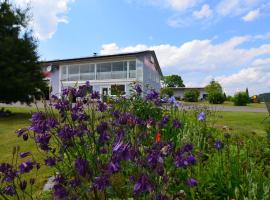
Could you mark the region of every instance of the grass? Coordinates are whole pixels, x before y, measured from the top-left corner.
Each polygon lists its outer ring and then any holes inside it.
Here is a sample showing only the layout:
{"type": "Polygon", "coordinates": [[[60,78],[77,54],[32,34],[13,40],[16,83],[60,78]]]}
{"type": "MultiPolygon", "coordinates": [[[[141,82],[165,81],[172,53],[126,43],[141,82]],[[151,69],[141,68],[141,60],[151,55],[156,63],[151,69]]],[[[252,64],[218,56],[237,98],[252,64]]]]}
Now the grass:
{"type": "Polygon", "coordinates": [[[232,111],[220,111],[216,113],[217,119],[215,125],[218,127],[228,126],[232,131],[233,132],[235,132],[247,134],[255,133],[262,136],[265,136],[267,126],[269,126],[270,119],[268,119],[264,122],[262,124],[262,120],[267,116],[267,113],[244,112],[232,111]]]}
{"type": "MultiPolygon", "coordinates": [[[[20,147],[20,152],[30,151],[35,155],[35,159],[42,164],[44,164],[44,160],[41,160],[42,156],[41,152],[37,151],[37,149],[34,143],[31,139],[26,142],[21,138],[18,138],[15,132],[18,129],[29,126],[30,122],[28,121],[31,116],[31,112],[35,112],[35,108],[29,108],[19,107],[21,108],[14,107],[10,107],[6,108],[13,113],[12,116],[4,118],[0,118],[0,150],[1,154],[0,158],[0,162],[11,162],[12,158],[12,151],[14,146],[19,145],[20,147]]],[[[34,193],[38,191],[42,190],[44,184],[48,177],[51,173],[47,167],[41,166],[38,179],[37,178],[36,183],[34,189],[34,193]]],[[[27,174],[27,179],[35,176],[34,172],[27,174]]]]}
{"type": "MultiPolygon", "coordinates": [[[[215,105],[220,106],[218,105],[225,106],[234,106],[234,103],[230,101],[226,101],[222,104],[210,104],[206,101],[202,102],[183,102],[186,104],[198,104],[211,105],[215,105]]],[[[261,103],[251,103],[247,104],[247,107],[256,108],[266,108],[265,104],[263,102],[261,103]]]]}

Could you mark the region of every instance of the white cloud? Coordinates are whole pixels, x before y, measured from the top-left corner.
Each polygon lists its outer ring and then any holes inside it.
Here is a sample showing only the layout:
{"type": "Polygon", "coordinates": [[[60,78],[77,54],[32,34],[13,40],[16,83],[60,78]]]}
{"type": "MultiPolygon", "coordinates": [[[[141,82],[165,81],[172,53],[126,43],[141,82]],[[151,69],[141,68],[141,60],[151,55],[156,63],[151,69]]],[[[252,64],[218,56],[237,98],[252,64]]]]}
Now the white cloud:
{"type": "Polygon", "coordinates": [[[199,19],[206,18],[207,18],[211,17],[213,13],[208,4],[204,4],[199,11],[195,11],[193,12],[193,16],[199,19]]]}
{"type": "Polygon", "coordinates": [[[236,86],[239,90],[243,91],[248,87],[251,94],[256,94],[265,92],[269,92],[270,84],[270,72],[269,68],[270,64],[270,60],[269,58],[267,59],[257,59],[253,61],[249,67],[244,68],[233,74],[228,76],[222,76],[215,78],[225,87],[229,94],[234,94],[236,91],[236,86]]]}
{"type": "Polygon", "coordinates": [[[170,6],[172,9],[180,11],[186,10],[188,8],[195,6],[198,1],[199,0],[167,0],[167,2],[170,6]]]}
{"type": "Polygon", "coordinates": [[[35,36],[42,40],[51,38],[56,31],[57,31],[57,27],[59,23],[68,23],[67,14],[69,10],[68,5],[69,3],[75,1],[73,0],[13,0],[17,6],[25,7],[26,5],[30,5],[31,11],[33,18],[33,20],[29,23],[32,25],[34,32],[35,36]]]}
{"type": "MultiPolygon", "coordinates": [[[[227,74],[234,71],[241,70],[246,67],[252,65],[253,68],[243,72],[236,76],[245,77],[241,74],[249,74],[248,77],[256,82],[256,79],[252,77],[252,73],[258,73],[263,76],[262,69],[260,68],[253,69],[256,63],[260,65],[258,58],[270,56],[270,44],[263,44],[257,47],[249,48],[243,48],[239,46],[251,41],[257,40],[256,36],[242,36],[240,37],[234,37],[224,42],[215,44],[212,40],[194,40],[186,42],[179,46],[167,44],[162,44],[153,46],[149,46],[144,44],[140,44],[132,46],[123,47],[119,47],[116,43],[106,44],[102,46],[101,54],[108,54],[129,52],[147,50],[155,50],[158,59],[164,74],[179,74],[183,75],[184,79],[187,83],[195,82],[200,85],[204,85],[206,76],[214,75],[210,77],[217,77],[219,74],[227,74]],[[189,74],[195,74],[193,77],[189,74]]],[[[252,82],[247,82],[246,79],[236,78],[228,76],[222,77],[219,76],[219,80],[221,80],[228,92],[232,91],[231,87],[226,80],[238,80],[248,84],[247,85],[252,82]]],[[[254,91],[256,88],[256,84],[252,85],[254,91]]],[[[238,84],[239,83],[235,83],[234,86],[238,84]]],[[[269,64],[268,67],[268,72],[269,71],[269,64]]]]}
{"type": "Polygon", "coordinates": [[[250,11],[243,17],[242,18],[244,21],[249,22],[254,20],[259,17],[260,13],[260,9],[257,9],[250,11]]]}

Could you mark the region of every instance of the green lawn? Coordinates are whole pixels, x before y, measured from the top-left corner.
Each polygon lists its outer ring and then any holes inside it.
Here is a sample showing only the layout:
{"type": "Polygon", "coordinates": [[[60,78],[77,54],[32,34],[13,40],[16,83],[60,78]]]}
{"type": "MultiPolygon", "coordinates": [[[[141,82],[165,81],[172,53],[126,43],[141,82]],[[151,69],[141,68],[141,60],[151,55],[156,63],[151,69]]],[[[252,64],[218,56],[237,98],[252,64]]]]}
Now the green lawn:
{"type": "MultiPolygon", "coordinates": [[[[21,151],[30,151],[35,154],[37,159],[43,164],[43,160],[40,160],[41,156],[41,153],[37,151],[36,147],[33,142],[29,141],[25,142],[15,134],[15,131],[20,128],[25,127],[29,125],[29,119],[31,115],[31,112],[35,111],[35,108],[18,108],[10,107],[9,110],[13,112],[13,116],[5,118],[0,118],[0,137],[1,135],[0,144],[0,162],[6,162],[11,160],[12,155],[11,153],[14,146],[18,144],[21,148],[21,151]]],[[[265,135],[265,129],[268,124],[269,126],[270,119],[264,123],[260,122],[268,115],[265,113],[237,112],[222,112],[220,111],[216,113],[215,121],[214,125],[219,128],[222,128],[223,126],[227,126],[232,129],[232,132],[238,132],[243,133],[250,134],[254,132],[260,135],[265,135]]],[[[40,170],[40,176],[37,182],[37,186],[35,189],[35,191],[41,190],[44,183],[49,175],[52,174],[45,166],[42,166],[40,170]]],[[[34,175],[30,173],[28,176],[30,177],[34,175]]]]}
{"type": "MultiPolygon", "coordinates": [[[[226,101],[222,104],[210,104],[206,101],[202,102],[184,102],[182,103],[189,104],[198,104],[211,105],[215,105],[220,106],[218,105],[227,106],[234,106],[234,103],[230,101],[226,101]]],[[[261,103],[253,103],[247,104],[247,107],[258,108],[266,108],[265,104],[263,102],[261,103]]]]}
{"type": "MultiPolygon", "coordinates": [[[[29,126],[30,122],[28,121],[31,116],[31,112],[35,112],[35,108],[18,108],[10,107],[9,110],[13,112],[12,116],[4,118],[0,118],[0,153],[1,151],[0,158],[0,162],[11,162],[12,158],[12,150],[14,146],[19,145],[21,152],[30,151],[35,155],[35,159],[42,164],[45,162],[40,158],[42,157],[41,152],[38,152],[36,147],[33,141],[29,139],[26,143],[22,138],[18,138],[15,132],[17,129],[29,126]]],[[[36,186],[33,191],[40,191],[44,184],[50,174],[49,170],[45,166],[41,166],[38,179],[36,182],[36,186]]],[[[34,177],[34,173],[27,174],[27,178],[34,177]]]]}
{"type": "Polygon", "coordinates": [[[231,111],[218,111],[216,114],[216,121],[215,125],[218,127],[228,126],[234,132],[247,133],[245,134],[255,133],[261,135],[265,135],[265,131],[268,125],[269,126],[270,126],[269,121],[270,123],[270,119],[267,119],[265,122],[261,123],[263,119],[267,116],[267,113],[244,112],[231,111]]]}

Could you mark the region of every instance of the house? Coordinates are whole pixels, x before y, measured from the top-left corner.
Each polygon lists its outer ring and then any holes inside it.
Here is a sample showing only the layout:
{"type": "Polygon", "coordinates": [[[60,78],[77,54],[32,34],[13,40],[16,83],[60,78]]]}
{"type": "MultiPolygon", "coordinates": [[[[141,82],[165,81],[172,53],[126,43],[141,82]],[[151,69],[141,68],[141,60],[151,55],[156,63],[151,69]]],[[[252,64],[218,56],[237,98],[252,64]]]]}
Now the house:
{"type": "Polygon", "coordinates": [[[137,82],[141,84],[144,91],[148,90],[150,88],[160,91],[160,80],[162,73],[158,60],[154,51],[147,50],[138,52],[125,53],[110,55],[94,55],[90,57],[74,58],[70,59],[54,60],[43,62],[41,62],[44,74],[47,78],[52,89],[52,94],[56,95],[60,95],[62,89],[72,86],[72,87],[82,85],[89,80],[93,90],[98,91],[103,95],[115,95],[120,94],[130,95],[131,83],[137,82]]]}
{"type": "Polygon", "coordinates": [[[199,91],[199,100],[205,100],[208,94],[205,90],[205,88],[203,87],[177,87],[173,88],[175,87],[170,87],[173,91],[175,97],[178,98],[183,99],[184,97],[185,92],[191,90],[195,90],[199,91]]]}

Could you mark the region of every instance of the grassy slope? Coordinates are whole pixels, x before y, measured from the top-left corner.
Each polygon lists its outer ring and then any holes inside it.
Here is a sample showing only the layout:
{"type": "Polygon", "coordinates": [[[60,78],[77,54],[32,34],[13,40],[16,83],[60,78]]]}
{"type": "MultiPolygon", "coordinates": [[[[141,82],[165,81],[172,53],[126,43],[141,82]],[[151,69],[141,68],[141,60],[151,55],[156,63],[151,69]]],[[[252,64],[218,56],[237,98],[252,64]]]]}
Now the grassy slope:
{"type": "MultiPolygon", "coordinates": [[[[253,103],[247,104],[247,107],[256,108],[266,108],[265,104],[263,102],[261,103],[253,103]]],[[[220,106],[218,105],[225,106],[234,106],[234,103],[229,101],[226,101],[222,104],[211,104],[211,105],[215,105],[220,106]]],[[[183,103],[190,104],[201,104],[210,105],[207,101],[203,102],[185,102],[183,103]]]]}
{"type": "MultiPolygon", "coordinates": [[[[15,132],[17,129],[29,126],[30,122],[29,121],[30,116],[32,111],[33,112],[36,110],[33,108],[15,108],[13,107],[8,109],[13,112],[12,116],[5,118],[0,118],[0,162],[11,162],[12,158],[12,150],[15,145],[20,145],[20,152],[31,151],[35,156],[36,160],[42,164],[45,162],[41,158],[42,156],[40,152],[38,152],[36,147],[33,141],[29,140],[26,142],[21,139],[23,138],[18,138],[15,132]]],[[[41,166],[40,172],[39,173],[39,177],[36,183],[35,191],[41,190],[47,178],[50,174],[50,171],[45,166],[41,166]]],[[[34,177],[34,173],[27,174],[27,178],[34,177]]]]}

